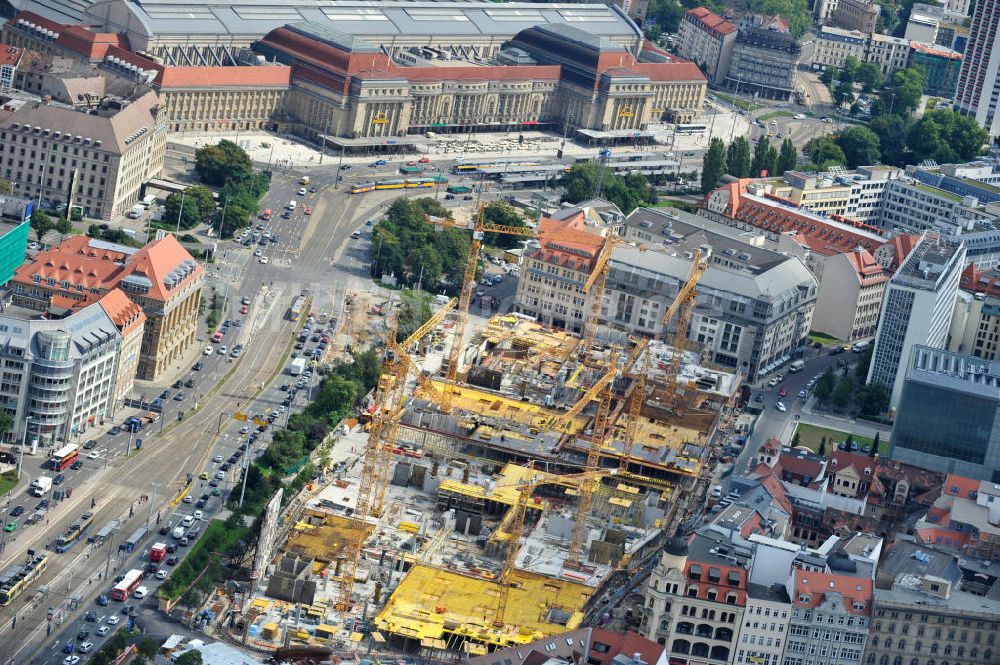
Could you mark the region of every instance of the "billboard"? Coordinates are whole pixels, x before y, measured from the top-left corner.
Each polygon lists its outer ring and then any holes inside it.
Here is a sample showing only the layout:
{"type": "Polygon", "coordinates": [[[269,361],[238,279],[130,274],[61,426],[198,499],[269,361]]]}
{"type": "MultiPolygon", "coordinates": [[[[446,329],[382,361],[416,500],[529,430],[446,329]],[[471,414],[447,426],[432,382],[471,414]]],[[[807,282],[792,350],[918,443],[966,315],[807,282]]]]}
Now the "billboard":
{"type": "Polygon", "coordinates": [[[253,567],[250,576],[251,580],[258,580],[262,577],[264,570],[271,559],[271,555],[275,544],[274,541],[277,533],[283,488],[279,488],[267,505],[262,518],[260,531],[253,563],[253,567]]]}

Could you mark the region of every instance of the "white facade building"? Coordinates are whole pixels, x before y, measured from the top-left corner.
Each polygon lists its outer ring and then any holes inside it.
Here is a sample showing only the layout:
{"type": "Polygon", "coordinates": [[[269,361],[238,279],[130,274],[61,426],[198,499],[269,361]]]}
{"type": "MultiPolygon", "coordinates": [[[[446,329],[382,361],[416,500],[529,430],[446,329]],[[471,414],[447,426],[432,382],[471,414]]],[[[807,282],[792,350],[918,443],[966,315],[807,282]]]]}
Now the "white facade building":
{"type": "Polygon", "coordinates": [[[750,583],[747,590],[747,601],[737,642],[734,665],[780,665],[786,641],[791,612],[791,601],[785,588],[777,584],[770,587],[750,583]]]}

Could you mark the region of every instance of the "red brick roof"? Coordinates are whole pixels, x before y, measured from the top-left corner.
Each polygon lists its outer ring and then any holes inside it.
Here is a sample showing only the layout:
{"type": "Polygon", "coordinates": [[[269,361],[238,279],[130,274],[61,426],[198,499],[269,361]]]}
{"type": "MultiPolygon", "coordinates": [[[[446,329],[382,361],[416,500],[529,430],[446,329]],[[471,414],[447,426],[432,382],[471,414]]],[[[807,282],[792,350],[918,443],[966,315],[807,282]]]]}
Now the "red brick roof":
{"type": "Polygon", "coordinates": [[[808,478],[808,483],[811,484],[821,477],[824,471],[824,463],[810,456],[800,455],[793,451],[780,454],[773,471],[786,480],[804,480],[808,478]]]}
{"type": "Polygon", "coordinates": [[[540,217],[538,227],[539,247],[532,256],[541,260],[588,273],[601,252],[605,241],[603,236],[586,228],[586,214],[582,211],[561,221],[547,217],[540,217]]]}
{"type": "Polygon", "coordinates": [[[861,479],[872,478],[875,471],[876,464],[876,460],[866,455],[837,449],[834,451],[828,464],[828,469],[831,474],[853,467],[855,472],[861,479]],[[865,472],[866,468],[868,471],[867,475],[865,472]]]}
{"type": "Polygon", "coordinates": [[[7,46],[0,50],[0,65],[8,65],[15,66],[19,63],[24,52],[23,49],[12,46],[7,46]]]}
{"type": "Polygon", "coordinates": [[[148,244],[135,254],[120,279],[124,279],[127,275],[141,275],[150,280],[152,285],[147,296],[159,300],[165,301],[170,297],[170,292],[179,288],[202,273],[203,269],[177,240],[172,233],[159,240],[148,244]],[[167,287],[168,275],[182,266],[186,261],[195,265],[184,278],[177,281],[173,288],[167,287]]]}
{"type": "Polygon", "coordinates": [[[892,258],[890,264],[887,268],[892,272],[896,271],[920,239],[921,235],[901,234],[890,239],[887,244],[892,253],[892,258]]]}
{"type": "Polygon", "coordinates": [[[871,252],[883,244],[880,230],[862,223],[835,217],[827,219],[796,208],[793,203],[777,199],[772,202],[770,197],[753,197],[745,194],[738,199],[739,203],[732,217],[739,222],[751,225],[774,234],[793,232],[814,251],[825,256],[852,251],[859,246],[871,252]]]}
{"type": "Polygon", "coordinates": [[[714,35],[721,36],[731,34],[737,31],[737,27],[724,19],[713,13],[704,7],[698,7],[688,11],[685,15],[684,19],[694,24],[704,31],[714,35]]]}
{"type": "Polygon", "coordinates": [[[97,301],[119,329],[123,336],[127,336],[131,332],[139,328],[147,318],[141,307],[136,304],[120,289],[116,288],[109,291],[97,301]]]}
{"type": "Polygon", "coordinates": [[[964,477],[954,474],[948,474],[943,485],[943,493],[950,496],[961,497],[962,499],[971,500],[974,493],[978,492],[980,485],[980,481],[964,477]]]}
{"type": "Polygon", "coordinates": [[[870,252],[861,248],[856,248],[852,251],[843,253],[852,265],[862,286],[868,286],[888,281],[890,276],[882,267],[870,252]]]}
{"type": "Polygon", "coordinates": [[[288,86],[291,78],[291,68],[283,65],[272,65],[270,66],[216,67],[165,67],[161,75],[158,86],[162,89],[179,88],[211,88],[267,86],[288,86]]]}
{"type": "Polygon", "coordinates": [[[793,606],[815,608],[822,603],[827,593],[838,593],[842,597],[845,611],[851,614],[861,616],[870,616],[873,597],[873,583],[871,579],[834,574],[811,572],[797,568],[793,569],[795,593],[793,599],[793,606]],[[855,603],[863,603],[863,609],[855,609],[855,603]]]}

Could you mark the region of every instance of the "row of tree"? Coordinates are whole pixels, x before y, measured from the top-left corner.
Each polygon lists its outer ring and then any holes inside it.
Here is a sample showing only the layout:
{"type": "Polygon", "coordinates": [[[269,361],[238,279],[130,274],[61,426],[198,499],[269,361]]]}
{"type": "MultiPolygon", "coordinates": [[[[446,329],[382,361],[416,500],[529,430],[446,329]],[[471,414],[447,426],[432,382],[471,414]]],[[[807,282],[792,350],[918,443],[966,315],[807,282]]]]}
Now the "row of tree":
{"type": "Polygon", "coordinates": [[[654,204],[658,200],[655,188],[651,186],[647,177],[640,173],[632,173],[622,176],[596,161],[577,162],[562,178],[560,183],[565,190],[563,200],[570,203],[579,203],[598,196],[613,203],[627,215],[637,208],[645,204],[654,204]]]}
{"type": "Polygon", "coordinates": [[[746,137],[739,137],[727,146],[720,138],[716,137],[711,140],[709,147],[704,156],[701,183],[702,192],[708,194],[723,175],[728,174],[738,178],[759,177],[763,175],[778,176],[796,167],[798,155],[793,143],[789,138],[785,138],[778,150],[772,145],[766,137],[761,137],[751,153],[750,144],[746,137]]]}

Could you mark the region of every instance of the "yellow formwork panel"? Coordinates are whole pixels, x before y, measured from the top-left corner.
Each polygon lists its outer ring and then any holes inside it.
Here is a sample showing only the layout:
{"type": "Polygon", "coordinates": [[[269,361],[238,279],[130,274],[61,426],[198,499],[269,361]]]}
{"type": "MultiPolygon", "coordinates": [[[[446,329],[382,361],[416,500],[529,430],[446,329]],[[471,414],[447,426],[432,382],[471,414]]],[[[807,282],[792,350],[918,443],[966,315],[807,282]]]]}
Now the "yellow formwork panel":
{"type": "MultiPolygon", "coordinates": [[[[452,407],[460,411],[503,419],[538,429],[553,429],[553,421],[563,413],[559,410],[548,408],[535,404],[505,397],[494,393],[465,386],[454,385],[440,380],[430,379],[440,392],[449,394],[452,407]]],[[[576,416],[561,431],[574,434],[583,431],[591,418],[584,416],[576,416]]]]}
{"type": "Polygon", "coordinates": [[[494,581],[418,564],[412,568],[393,593],[375,619],[379,631],[422,641],[442,639],[448,642],[457,637],[478,643],[502,647],[525,643],[579,627],[583,619],[583,610],[593,591],[590,587],[572,582],[553,579],[517,570],[511,572],[511,585],[503,626],[495,625],[499,585],[494,581]],[[566,624],[550,622],[548,618],[551,610],[562,610],[570,617],[566,624]]]}

